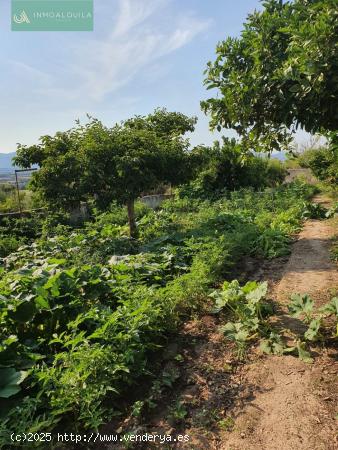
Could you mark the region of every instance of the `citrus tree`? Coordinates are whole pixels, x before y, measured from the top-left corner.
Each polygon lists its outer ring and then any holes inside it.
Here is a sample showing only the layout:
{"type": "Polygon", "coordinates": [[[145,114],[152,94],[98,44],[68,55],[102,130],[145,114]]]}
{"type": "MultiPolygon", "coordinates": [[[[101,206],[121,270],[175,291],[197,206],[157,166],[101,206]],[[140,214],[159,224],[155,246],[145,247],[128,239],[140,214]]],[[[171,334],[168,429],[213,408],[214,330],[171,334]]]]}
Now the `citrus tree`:
{"type": "Polygon", "coordinates": [[[193,131],[197,120],[176,112],[169,112],[164,109],[157,109],[154,113],[147,116],[138,116],[109,128],[103,125],[100,121],[91,118],[85,126],[78,123],[74,129],[54,135],[41,137],[40,144],[32,146],[19,145],[15,162],[22,167],[29,167],[35,163],[41,168],[32,177],[31,186],[50,207],[68,210],[79,204],[80,201],[93,200],[100,208],[105,208],[114,200],[127,206],[131,236],[135,237],[137,233],[134,215],[134,201],[140,195],[164,183],[179,184],[187,180],[192,174],[192,159],[189,153],[189,141],[182,136],[188,131],[193,131]]]}
{"type": "Polygon", "coordinates": [[[242,137],[243,147],[269,151],[287,146],[291,139],[290,133],[299,127],[311,133],[321,133],[337,130],[338,126],[338,47],[337,43],[338,29],[338,12],[336,0],[297,0],[291,1],[267,0],[262,2],[264,9],[249,15],[239,38],[229,38],[217,45],[215,62],[208,62],[205,83],[208,89],[215,89],[218,95],[201,102],[202,109],[211,116],[210,124],[212,128],[232,128],[242,137]]]}

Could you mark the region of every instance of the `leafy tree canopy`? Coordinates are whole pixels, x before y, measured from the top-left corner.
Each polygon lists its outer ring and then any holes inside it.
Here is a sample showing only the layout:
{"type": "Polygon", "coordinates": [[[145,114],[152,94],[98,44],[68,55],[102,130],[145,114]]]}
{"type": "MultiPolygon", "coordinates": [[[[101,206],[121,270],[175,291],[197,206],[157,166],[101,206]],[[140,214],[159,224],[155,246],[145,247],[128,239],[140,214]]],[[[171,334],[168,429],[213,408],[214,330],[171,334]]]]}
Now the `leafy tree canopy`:
{"type": "Polygon", "coordinates": [[[256,11],[248,17],[240,38],[229,38],[218,44],[216,51],[217,56],[215,62],[208,62],[205,83],[208,89],[217,89],[217,97],[201,102],[202,109],[211,115],[211,129],[231,128],[237,131],[242,138],[244,146],[267,151],[279,150],[290,142],[291,132],[300,127],[311,133],[323,133],[338,129],[338,110],[337,106],[338,92],[338,12],[336,0],[297,0],[284,2],[280,0],[267,0],[263,2],[264,9],[260,12],[256,11]]]}
{"type": "Polygon", "coordinates": [[[185,132],[194,130],[196,119],[174,112],[169,112],[164,109],[158,109],[147,117],[137,116],[111,128],[106,127],[99,121],[92,118],[84,125],[77,123],[76,127],[65,132],[59,132],[54,136],[43,136],[39,145],[29,146],[19,145],[15,163],[22,167],[29,167],[33,164],[38,164],[40,168],[33,176],[31,185],[50,206],[69,209],[79,204],[79,202],[94,199],[98,206],[106,207],[114,200],[128,206],[131,234],[135,235],[136,231],[133,208],[134,200],[143,193],[165,183],[176,185],[188,179],[192,172],[192,159],[188,151],[189,141],[183,138],[185,132]]]}
{"type": "Polygon", "coordinates": [[[280,161],[268,157],[256,156],[250,152],[243,157],[242,148],[241,144],[234,139],[223,137],[221,141],[215,141],[212,147],[199,146],[194,148],[192,152],[199,164],[199,172],[195,179],[186,187],[184,192],[188,192],[190,196],[205,197],[216,197],[220,195],[224,195],[225,191],[233,191],[248,187],[255,189],[261,189],[268,186],[275,186],[283,182],[286,175],[286,171],[283,167],[280,161]]]}

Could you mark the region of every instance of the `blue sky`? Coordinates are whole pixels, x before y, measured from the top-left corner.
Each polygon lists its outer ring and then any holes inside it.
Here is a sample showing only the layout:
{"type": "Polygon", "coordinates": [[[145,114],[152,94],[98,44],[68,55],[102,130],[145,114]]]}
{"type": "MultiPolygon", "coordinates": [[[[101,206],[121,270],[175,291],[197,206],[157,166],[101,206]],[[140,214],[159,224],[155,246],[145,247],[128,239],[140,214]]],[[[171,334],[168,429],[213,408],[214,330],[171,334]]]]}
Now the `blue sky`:
{"type": "Polygon", "coordinates": [[[136,114],[147,114],[157,107],[164,107],[191,115],[197,115],[199,119],[196,131],[191,137],[192,144],[204,143],[208,144],[217,138],[217,134],[211,134],[208,128],[208,120],[200,110],[199,101],[209,95],[203,86],[203,74],[207,61],[213,59],[216,43],[228,36],[239,35],[246,15],[261,5],[257,0],[95,0],[95,32],[10,32],[10,0],[0,0],[0,40],[1,44],[0,97],[0,152],[10,152],[16,150],[16,143],[34,144],[41,135],[71,128],[76,118],[85,119],[86,112],[109,125],[136,114]]]}

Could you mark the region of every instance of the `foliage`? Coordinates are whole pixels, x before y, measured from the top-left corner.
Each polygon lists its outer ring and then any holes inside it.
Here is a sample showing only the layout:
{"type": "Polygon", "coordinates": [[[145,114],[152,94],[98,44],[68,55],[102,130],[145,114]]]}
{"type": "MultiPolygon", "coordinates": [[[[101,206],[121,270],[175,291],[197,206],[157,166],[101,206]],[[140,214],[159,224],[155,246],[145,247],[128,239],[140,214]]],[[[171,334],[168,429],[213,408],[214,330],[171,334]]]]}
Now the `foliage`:
{"type": "Polygon", "coordinates": [[[20,391],[20,385],[24,380],[28,374],[24,371],[16,372],[16,370],[12,368],[4,368],[0,370],[0,398],[8,398],[16,394],[20,391]]]}
{"type": "MultiPolygon", "coordinates": [[[[0,212],[3,213],[11,212],[15,212],[19,211],[19,206],[18,195],[16,189],[14,185],[8,183],[6,184],[0,185],[0,212]]],[[[21,189],[19,192],[21,208],[24,210],[29,210],[33,208],[34,202],[30,191],[21,189]]]]}
{"type": "Polygon", "coordinates": [[[20,246],[24,244],[25,240],[18,238],[14,236],[8,236],[0,235],[0,258],[6,257],[7,256],[11,253],[15,252],[20,246]]]}
{"type": "Polygon", "coordinates": [[[337,235],[333,237],[333,240],[331,250],[330,248],[331,257],[334,261],[338,261],[338,235],[337,235]]]}
{"type": "Polygon", "coordinates": [[[176,423],[178,423],[184,420],[188,413],[187,409],[186,408],[182,402],[178,400],[175,403],[170,409],[168,418],[171,422],[176,423]]]}
{"type": "Polygon", "coordinates": [[[200,169],[199,173],[193,181],[181,191],[199,198],[207,198],[221,196],[224,192],[237,190],[241,188],[250,187],[254,188],[255,190],[262,189],[269,186],[274,187],[282,183],[286,175],[286,171],[278,160],[269,159],[249,154],[244,158],[243,157],[241,144],[234,139],[230,139],[223,137],[221,142],[215,141],[213,147],[209,148],[201,146],[193,149],[192,154],[199,163],[200,169]]]}
{"type": "Polygon", "coordinates": [[[310,168],[312,172],[319,180],[327,183],[333,186],[337,186],[338,182],[338,133],[336,132],[330,134],[329,143],[327,147],[323,147],[316,149],[310,149],[305,151],[299,155],[299,162],[302,167],[310,168]]]}
{"type": "Polygon", "coordinates": [[[9,218],[11,217],[2,218],[0,225],[0,258],[5,257],[19,249],[22,245],[30,243],[34,239],[41,235],[42,229],[43,218],[37,214],[30,217],[9,218]]]}
{"type": "Polygon", "coordinates": [[[338,91],[337,73],[338,49],[336,43],[336,38],[338,31],[338,16],[335,0],[295,0],[291,2],[284,2],[277,0],[264,0],[262,11],[256,11],[249,15],[239,38],[228,38],[217,45],[215,62],[208,62],[205,83],[208,89],[216,89],[218,93],[217,98],[211,98],[201,103],[203,110],[211,114],[211,127],[220,129],[222,127],[235,129],[243,139],[243,144],[251,148],[264,150],[270,152],[274,149],[278,150],[290,142],[288,129],[295,129],[299,126],[312,133],[337,130],[338,121],[336,106],[338,91]]]}
{"type": "Polygon", "coordinates": [[[334,316],[336,321],[336,328],[335,335],[338,336],[338,298],[336,297],[332,298],[331,301],[321,307],[318,312],[315,311],[314,306],[314,301],[306,294],[302,295],[298,294],[291,295],[291,300],[289,307],[290,314],[294,317],[300,318],[308,327],[307,331],[304,334],[305,340],[310,341],[322,340],[325,335],[328,335],[330,328],[325,327],[324,319],[330,316],[334,316]]]}
{"type": "Polygon", "coordinates": [[[310,313],[312,313],[313,309],[313,300],[307,295],[293,294],[291,297],[291,302],[289,306],[289,311],[291,315],[295,317],[299,317],[302,313],[304,315],[306,320],[309,321],[311,316],[310,317],[310,313]]]}
{"type": "Polygon", "coordinates": [[[256,241],[256,250],[258,254],[262,254],[267,259],[274,258],[278,256],[287,256],[290,252],[290,238],[286,235],[281,230],[275,229],[267,229],[260,235],[256,241]]]}
{"type": "MultiPolygon", "coordinates": [[[[254,280],[241,287],[236,279],[231,282],[225,282],[221,290],[216,290],[210,295],[214,300],[214,313],[226,312],[226,317],[230,316],[234,320],[220,327],[220,330],[228,340],[232,341],[236,344],[238,357],[243,359],[249,342],[259,340],[261,351],[268,354],[281,355],[291,353],[296,353],[305,362],[309,363],[313,360],[307,348],[309,342],[323,341],[329,338],[338,336],[338,298],[336,297],[315,312],[313,300],[307,295],[293,294],[288,308],[291,316],[302,319],[307,328],[304,333],[295,335],[295,346],[287,346],[283,337],[271,324],[269,317],[273,312],[273,306],[265,301],[267,290],[267,282],[257,284],[254,280]],[[335,330],[332,334],[332,323],[326,319],[335,317],[335,330]]],[[[292,330],[288,330],[289,335],[292,330]]]]}
{"type": "Polygon", "coordinates": [[[246,349],[247,341],[253,338],[259,333],[266,333],[266,327],[264,319],[266,312],[271,312],[269,305],[263,302],[267,293],[268,286],[266,282],[259,284],[255,282],[249,282],[241,288],[237,280],[230,282],[224,282],[222,291],[214,291],[211,295],[215,300],[215,311],[217,312],[225,308],[230,311],[236,322],[229,322],[224,325],[220,329],[228,339],[234,341],[237,346],[239,356],[243,357],[246,349]]]}
{"type": "Polygon", "coordinates": [[[306,219],[323,219],[327,217],[328,211],[322,206],[318,203],[306,202],[305,204],[304,202],[303,218],[306,219]]]}
{"type": "MultiPolygon", "coordinates": [[[[138,380],[152,372],[151,358],[175,329],[181,317],[192,311],[205,308],[207,295],[224,279],[229,279],[238,262],[247,255],[260,255],[262,251],[258,238],[268,229],[280,230],[286,237],[301,224],[304,201],[313,194],[313,188],[299,182],[258,193],[248,188],[233,193],[216,201],[177,197],[164,203],[160,210],[154,211],[137,204],[135,209],[139,232],[138,240],[129,238],[126,211],[116,204],[104,213],[96,211],[93,220],[76,229],[58,223],[58,217],[51,217],[39,238],[4,258],[0,274],[0,369],[10,369],[16,373],[27,372],[27,376],[19,385],[21,390],[8,399],[0,399],[4,414],[1,425],[4,439],[21,424],[26,431],[52,430],[56,426],[66,429],[74,424],[80,429],[95,429],[120,410],[120,400],[138,380]]],[[[239,322],[238,317],[246,311],[250,312],[244,328],[232,330],[232,335],[247,333],[249,339],[254,336],[256,326],[262,334],[270,309],[262,297],[267,286],[251,284],[244,289],[231,285],[240,297],[239,302],[228,302],[237,311],[234,323],[239,322]]],[[[156,392],[163,389],[155,385],[145,406],[149,407],[158,398],[156,392]]],[[[176,374],[163,374],[163,384],[171,381],[176,374]]],[[[17,229],[23,231],[30,222],[22,221],[17,229]]],[[[143,407],[136,404],[135,414],[143,407]]]]}
{"type": "Polygon", "coordinates": [[[79,205],[81,201],[91,201],[101,208],[105,208],[114,200],[121,204],[127,205],[131,236],[136,237],[136,227],[134,213],[134,200],[143,193],[165,183],[180,184],[191,176],[193,167],[188,149],[188,140],[183,139],[183,134],[194,129],[196,118],[189,118],[182,114],[159,109],[145,117],[139,116],[116,125],[112,129],[105,127],[99,120],[91,119],[86,125],[80,125],[66,132],[58,132],[54,137],[48,136],[40,137],[41,144],[30,146],[19,145],[15,163],[23,168],[37,163],[41,169],[32,175],[31,188],[54,210],[58,207],[68,211],[79,205]]]}

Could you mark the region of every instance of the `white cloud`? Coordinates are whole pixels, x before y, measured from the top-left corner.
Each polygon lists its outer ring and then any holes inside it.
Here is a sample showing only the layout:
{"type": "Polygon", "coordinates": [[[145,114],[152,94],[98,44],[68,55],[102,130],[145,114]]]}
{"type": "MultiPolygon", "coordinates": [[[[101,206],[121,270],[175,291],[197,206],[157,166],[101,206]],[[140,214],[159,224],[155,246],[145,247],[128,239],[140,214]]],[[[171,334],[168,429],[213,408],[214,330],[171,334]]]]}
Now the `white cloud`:
{"type": "Polygon", "coordinates": [[[125,35],[126,33],[137,25],[143,22],[153,14],[157,10],[163,5],[168,2],[165,0],[119,0],[119,15],[115,25],[114,34],[117,36],[125,35]]]}
{"type": "Polygon", "coordinates": [[[157,63],[160,58],[173,52],[188,44],[200,33],[208,28],[211,21],[195,18],[188,14],[184,17],[181,12],[178,17],[168,12],[169,0],[119,0],[119,9],[115,22],[113,30],[107,33],[104,38],[97,40],[81,41],[70,49],[72,64],[65,67],[64,71],[66,75],[56,79],[53,88],[42,84],[38,93],[53,98],[62,96],[72,100],[84,98],[100,101],[106,96],[132,81],[138,74],[157,63]]]}
{"type": "Polygon", "coordinates": [[[178,49],[189,43],[195,36],[205,30],[211,23],[211,21],[201,21],[192,17],[188,17],[181,19],[179,26],[173,32],[169,37],[168,42],[168,51],[170,52],[178,49]]]}

